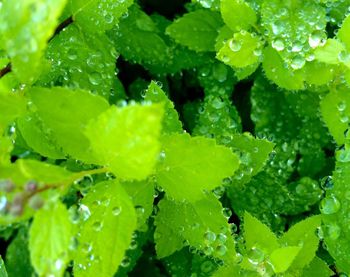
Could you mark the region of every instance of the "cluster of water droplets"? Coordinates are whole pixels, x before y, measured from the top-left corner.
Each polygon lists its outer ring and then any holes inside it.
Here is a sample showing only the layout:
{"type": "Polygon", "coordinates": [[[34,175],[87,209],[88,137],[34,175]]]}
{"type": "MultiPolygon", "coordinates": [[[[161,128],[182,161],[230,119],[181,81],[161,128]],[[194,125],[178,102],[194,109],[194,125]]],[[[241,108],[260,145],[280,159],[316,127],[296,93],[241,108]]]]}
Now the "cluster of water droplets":
{"type": "Polygon", "coordinates": [[[280,55],[289,67],[295,70],[302,69],[307,61],[312,61],[316,58],[313,53],[314,49],[325,44],[327,37],[325,30],[326,24],[327,23],[325,9],[317,3],[310,1],[298,2],[299,7],[295,7],[295,9],[289,9],[287,5],[283,5],[284,2],[272,1],[269,5],[265,5],[262,11],[263,15],[263,19],[262,24],[265,29],[265,34],[271,43],[271,45],[280,55]]]}
{"type": "Polygon", "coordinates": [[[239,132],[241,127],[240,124],[240,119],[236,110],[231,104],[229,99],[225,96],[220,96],[208,95],[205,99],[203,104],[198,108],[199,117],[196,126],[194,130],[194,134],[200,135],[212,138],[215,137],[218,142],[222,144],[227,144],[231,142],[232,136],[235,133],[239,132]]]}
{"type": "Polygon", "coordinates": [[[83,34],[76,26],[71,24],[67,27],[57,36],[50,43],[47,52],[47,58],[51,61],[52,67],[47,77],[42,80],[50,85],[55,85],[57,82],[67,86],[88,89],[103,96],[108,97],[115,77],[115,60],[118,54],[107,38],[102,35],[96,35],[83,34]],[[104,45],[105,48],[99,47],[99,44],[104,45]]]}

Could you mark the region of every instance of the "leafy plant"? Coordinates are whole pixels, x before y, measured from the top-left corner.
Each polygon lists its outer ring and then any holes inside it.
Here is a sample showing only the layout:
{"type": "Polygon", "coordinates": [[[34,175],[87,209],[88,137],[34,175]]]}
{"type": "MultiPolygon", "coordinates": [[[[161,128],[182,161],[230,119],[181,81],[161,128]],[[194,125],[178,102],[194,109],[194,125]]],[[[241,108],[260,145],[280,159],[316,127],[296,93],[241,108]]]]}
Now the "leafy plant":
{"type": "Polygon", "coordinates": [[[0,276],[266,276],[347,276],[350,272],[349,186],[350,178],[350,97],[350,31],[349,0],[286,0],[195,0],[190,1],[110,0],[24,0],[20,1],[0,0],[0,276]]]}

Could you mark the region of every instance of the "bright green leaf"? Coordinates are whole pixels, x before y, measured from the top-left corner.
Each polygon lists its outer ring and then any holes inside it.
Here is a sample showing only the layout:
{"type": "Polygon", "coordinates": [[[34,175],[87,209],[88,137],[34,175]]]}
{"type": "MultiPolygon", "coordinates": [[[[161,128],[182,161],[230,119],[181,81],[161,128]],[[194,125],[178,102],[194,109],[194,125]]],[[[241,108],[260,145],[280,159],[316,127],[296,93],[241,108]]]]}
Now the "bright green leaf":
{"type": "Polygon", "coordinates": [[[229,149],[223,146],[216,145],[215,140],[209,139],[202,137],[191,137],[187,134],[175,134],[163,137],[163,157],[157,169],[157,180],[159,185],[163,187],[168,195],[178,200],[186,199],[192,202],[200,199],[204,196],[202,191],[213,189],[221,184],[222,179],[233,175],[239,164],[238,159],[229,149]]]}
{"type": "Polygon", "coordinates": [[[178,43],[186,46],[192,50],[200,52],[203,51],[214,51],[216,38],[218,34],[218,31],[222,24],[220,17],[218,13],[207,10],[198,10],[185,14],[184,16],[176,20],[167,28],[166,33],[174,39],[178,43]]]}
{"type": "Polygon", "coordinates": [[[41,276],[49,275],[56,276],[62,276],[63,273],[69,260],[69,253],[68,255],[69,247],[73,234],[72,232],[73,228],[70,221],[68,212],[65,205],[58,201],[54,204],[50,203],[44,208],[37,212],[30,229],[29,238],[29,246],[32,264],[34,267],[36,272],[41,276]]]}
{"type": "Polygon", "coordinates": [[[183,130],[181,121],[179,120],[179,116],[176,110],[175,110],[173,102],[169,99],[165,93],[156,83],[152,81],[146,91],[144,99],[146,101],[150,101],[153,103],[164,103],[164,116],[162,124],[163,125],[162,129],[164,133],[181,133],[183,130]]]}
{"type": "Polygon", "coordinates": [[[0,36],[6,50],[11,59],[13,71],[21,82],[32,82],[40,74],[41,61],[46,45],[47,41],[53,33],[58,23],[58,19],[67,1],[63,0],[50,1],[44,0],[25,0],[14,2],[10,0],[2,1],[0,17],[0,21],[7,24],[0,24],[0,36]]]}
{"type": "Polygon", "coordinates": [[[340,88],[337,90],[332,90],[321,100],[320,107],[323,119],[327,126],[331,134],[334,138],[337,144],[343,144],[345,141],[344,133],[348,126],[348,122],[350,115],[350,96],[346,88],[340,88]]]}
{"type": "Polygon", "coordinates": [[[321,259],[317,257],[315,257],[312,261],[308,267],[306,267],[303,271],[302,277],[308,277],[312,276],[323,277],[329,277],[334,275],[334,273],[325,262],[321,259]]]}
{"type": "Polygon", "coordinates": [[[127,13],[128,8],[133,4],[133,0],[114,1],[112,0],[87,0],[89,1],[81,0],[71,0],[71,11],[73,15],[74,20],[83,28],[90,32],[102,32],[109,29],[118,24],[120,17],[127,13]]]}
{"type": "Polygon", "coordinates": [[[225,23],[234,31],[239,31],[243,29],[248,29],[256,23],[257,19],[255,12],[246,1],[242,0],[221,0],[221,11],[222,17],[225,23]]]}
{"type": "Polygon", "coordinates": [[[91,119],[96,117],[104,111],[108,109],[109,105],[107,101],[103,98],[83,90],[71,90],[66,88],[56,87],[50,89],[35,87],[30,90],[29,94],[32,101],[37,109],[37,113],[47,128],[51,130],[53,139],[56,141],[58,146],[62,148],[63,152],[69,156],[89,162],[95,162],[94,158],[89,150],[90,144],[88,140],[83,134],[84,128],[91,119]]]}
{"type": "Polygon", "coordinates": [[[344,20],[342,23],[341,28],[338,30],[337,35],[338,39],[340,39],[345,45],[345,46],[349,52],[350,50],[350,40],[349,36],[350,28],[350,16],[348,15],[344,20]]]}
{"type": "Polygon", "coordinates": [[[110,277],[116,272],[132,239],[132,234],[136,227],[136,216],[133,204],[129,196],[118,182],[114,180],[99,183],[83,199],[82,204],[89,209],[91,214],[81,226],[78,251],[74,260],[74,276],[93,276],[110,277]]]}
{"type": "Polygon", "coordinates": [[[107,165],[119,177],[123,179],[134,179],[139,180],[144,179],[151,174],[156,163],[160,148],[159,139],[163,114],[163,105],[159,104],[147,105],[134,104],[120,108],[113,106],[94,120],[90,121],[85,131],[86,136],[90,139],[92,149],[100,164],[107,165]]]}
{"type": "Polygon", "coordinates": [[[245,212],[244,217],[244,232],[245,244],[247,249],[258,248],[265,252],[270,253],[279,247],[279,244],[276,236],[267,226],[251,215],[247,212],[245,212]]]}
{"type": "Polygon", "coordinates": [[[345,51],[345,47],[342,43],[335,39],[328,39],[326,43],[323,47],[317,48],[315,51],[315,56],[316,60],[329,64],[334,64],[336,65],[340,63],[339,56],[339,54],[343,51],[345,51]]]}
{"type": "Polygon", "coordinates": [[[295,258],[291,266],[292,269],[302,269],[312,261],[314,257],[319,244],[319,239],[316,234],[316,228],[320,227],[321,221],[321,216],[313,216],[299,222],[291,227],[280,239],[280,243],[283,245],[294,246],[298,246],[302,244],[301,248],[298,254],[295,258]]]}
{"type": "Polygon", "coordinates": [[[244,32],[245,33],[240,32],[234,34],[233,38],[227,41],[217,54],[217,58],[222,61],[226,64],[235,67],[241,68],[249,66],[257,63],[259,59],[259,55],[256,55],[257,51],[262,51],[259,49],[261,46],[260,40],[258,36],[252,33],[244,32]]]}
{"type": "Polygon", "coordinates": [[[301,248],[302,247],[292,246],[289,246],[285,247],[279,248],[273,251],[270,256],[270,261],[273,266],[275,273],[279,273],[287,271],[288,269],[291,265],[293,261],[298,254],[301,248]]]}

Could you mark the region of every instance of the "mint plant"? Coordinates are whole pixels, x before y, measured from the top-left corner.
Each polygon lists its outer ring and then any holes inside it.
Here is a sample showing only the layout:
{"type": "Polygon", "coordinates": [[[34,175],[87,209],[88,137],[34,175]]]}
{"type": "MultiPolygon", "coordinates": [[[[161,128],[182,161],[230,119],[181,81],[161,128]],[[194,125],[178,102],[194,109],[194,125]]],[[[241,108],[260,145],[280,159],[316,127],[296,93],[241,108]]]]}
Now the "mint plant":
{"type": "Polygon", "coordinates": [[[106,0],[24,0],[20,1],[0,0],[0,277],[10,276],[203,276],[292,276],[309,277],[347,276],[350,272],[349,189],[350,173],[350,99],[348,93],[350,89],[350,1],[316,0],[194,0],[190,1],[106,0]]]}

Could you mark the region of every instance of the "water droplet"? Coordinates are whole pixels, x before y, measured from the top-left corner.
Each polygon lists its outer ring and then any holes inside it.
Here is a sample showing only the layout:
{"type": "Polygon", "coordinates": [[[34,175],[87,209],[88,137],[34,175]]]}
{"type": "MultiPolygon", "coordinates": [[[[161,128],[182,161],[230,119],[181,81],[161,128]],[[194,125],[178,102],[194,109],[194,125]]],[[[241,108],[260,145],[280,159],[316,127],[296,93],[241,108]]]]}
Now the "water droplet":
{"type": "Polygon", "coordinates": [[[337,105],[337,107],[338,111],[342,112],[343,111],[346,109],[346,102],[344,101],[340,101],[337,105]]]}
{"type": "Polygon", "coordinates": [[[205,246],[203,249],[204,254],[207,255],[211,255],[214,251],[213,247],[209,246],[205,246]]]}
{"type": "Polygon", "coordinates": [[[256,265],[264,261],[265,257],[265,255],[263,251],[255,247],[252,247],[248,254],[248,260],[251,264],[256,265]]]}
{"type": "Polygon", "coordinates": [[[201,265],[200,268],[202,272],[206,273],[210,273],[215,267],[211,261],[207,260],[208,261],[204,261],[201,265]]]}
{"type": "Polygon", "coordinates": [[[77,53],[76,49],[71,48],[67,51],[67,55],[68,59],[72,60],[76,60],[77,58],[77,53]]]}
{"type": "Polygon", "coordinates": [[[97,72],[92,72],[94,73],[90,73],[88,78],[89,78],[90,83],[94,85],[99,85],[101,83],[102,79],[101,74],[97,72]]]}
{"type": "Polygon", "coordinates": [[[232,211],[228,208],[223,208],[222,211],[223,214],[227,219],[231,217],[232,215],[232,211]]]}
{"type": "Polygon", "coordinates": [[[220,233],[217,237],[217,240],[223,243],[225,243],[227,239],[227,236],[224,234],[220,233]]]}
{"type": "Polygon", "coordinates": [[[332,176],[328,176],[324,177],[321,181],[321,187],[326,190],[332,189],[334,185],[332,176]]]}
{"type": "Polygon", "coordinates": [[[350,55],[345,51],[341,51],[338,56],[338,60],[343,63],[349,63],[350,61],[350,55]]]}
{"type": "Polygon", "coordinates": [[[334,223],[329,223],[324,225],[323,224],[322,228],[324,236],[332,240],[335,240],[339,238],[341,232],[341,228],[336,224],[334,223]]]}
{"type": "Polygon", "coordinates": [[[91,213],[88,207],[87,206],[82,204],[79,208],[78,211],[79,214],[83,220],[84,221],[86,221],[91,215],[91,213]]]}
{"type": "Polygon", "coordinates": [[[145,211],[144,207],[140,205],[136,205],[138,206],[135,206],[135,209],[138,216],[143,216],[143,215],[145,211]]]}
{"type": "Polygon", "coordinates": [[[97,230],[97,232],[102,230],[103,225],[102,222],[98,221],[97,221],[93,223],[92,227],[96,232],[97,230]]]}
{"type": "Polygon", "coordinates": [[[216,240],[216,236],[215,233],[211,232],[212,231],[208,231],[204,233],[204,238],[207,242],[211,243],[215,241],[216,240]]]}
{"type": "Polygon", "coordinates": [[[58,271],[62,269],[64,263],[63,262],[61,259],[59,259],[55,261],[55,269],[58,271]]]}
{"type": "Polygon", "coordinates": [[[303,45],[300,41],[296,41],[296,43],[295,41],[292,47],[292,52],[300,52],[302,50],[303,46],[303,45]]]}
{"type": "Polygon", "coordinates": [[[218,245],[215,250],[218,255],[220,256],[224,256],[226,254],[227,250],[226,246],[224,245],[218,245]]]}
{"type": "Polygon", "coordinates": [[[108,24],[109,24],[113,23],[114,19],[114,16],[108,13],[107,13],[104,18],[105,18],[105,22],[108,24]]]}
{"type": "Polygon", "coordinates": [[[285,47],[284,43],[283,42],[281,39],[278,38],[276,39],[272,42],[272,47],[278,51],[283,51],[285,47]]]}
{"type": "Polygon", "coordinates": [[[236,52],[240,51],[241,47],[242,47],[242,43],[240,41],[233,39],[232,38],[229,42],[229,45],[230,49],[234,52],[236,52]]]}
{"type": "Polygon", "coordinates": [[[324,32],[319,30],[316,30],[310,35],[308,41],[311,48],[314,48],[319,47],[325,36],[324,32]]]}
{"type": "Polygon", "coordinates": [[[321,213],[326,214],[333,214],[337,212],[340,208],[340,203],[338,199],[335,196],[331,195],[333,196],[328,196],[321,201],[320,205],[320,209],[321,213]]]}
{"type": "Polygon", "coordinates": [[[305,64],[305,59],[304,57],[300,55],[297,55],[293,57],[291,61],[291,66],[294,70],[301,69],[305,64]]]}
{"type": "Polygon", "coordinates": [[[122,260],[120,265],[125,268],[126,267],[128,267],[131,263],[131,261],[129,257],[124,257],[123,260],[122,260]]]}
{"type": "Polygon", "coordinates": [[[129,246],[129,249],[133,250],[137,248],[138,244],[136,240],[132,240],[129,246]]]}
{"type": "Polygon", "coordinates": [[[118,216],[121,212],[121,208],[119,207],[114,207],[112,210],[113,215],[118,216]]]}

